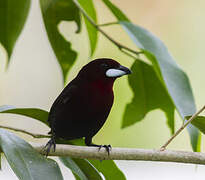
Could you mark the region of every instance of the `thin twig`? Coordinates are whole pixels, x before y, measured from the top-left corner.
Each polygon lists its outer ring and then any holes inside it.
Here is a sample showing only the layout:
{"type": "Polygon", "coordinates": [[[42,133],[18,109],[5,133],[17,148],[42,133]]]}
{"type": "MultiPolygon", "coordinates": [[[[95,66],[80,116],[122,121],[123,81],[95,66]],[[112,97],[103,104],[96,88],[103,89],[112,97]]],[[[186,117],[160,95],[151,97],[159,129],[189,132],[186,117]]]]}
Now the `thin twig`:
{"type": "Polygon", "coordinates": [[[1,128],[12,130],[18,132],[19,132],[32,136],[34,138],[49,138],[52,136],[40,134],[36,134],[29,132],[25,130],[20,129],[7,126],[4,126],[0,125],[0,129],[1,128]]]}
{"type": "MultiPolygon", "coordinates": [[[[73,0],[73,1],[77,7],[86,18],[96,29],[100,32],[109,40],[117,46],[120,50],[124,49],[134,54],[139,55],[141,53],[143,52],[139,52],[129,48],[130,47],[127,47],[116,41],[112,38],[97,25],[87,14],[84,10],[79,4],[76,0],[73,0]]],[[[124,52],[123,50],[122,52],[124,52]]]]}
{"type": "Polygon", "coordinates": [[[178,129],[174,135],[159,149],[162,151],[164,151],[166,148],[177,135],[189,124],[192,122],[190,121],[193,121],[195,117],[197,117],[205,108],[205,106],[203,106],[200,110],[191,116],[186,123],[183,124],[180,128],[181,129],[178,129]]]}
{"type": "MultiPolygon", "coordinates": [[[[165,150],[167,151],[151,150],[144,149],[126,148],[112,148],[111,153],[110,151],[109,157],[107,151],[103,148],[100,149],[96,147],[77,146],[73,145],[67,145],[57,144],[55,152],[51,152],[50,151],[49,156],[64,156],[76,158],[106,160],[104,159],[110,160],[108,159],[117,160],[130,160],[151,161],[172,162],[184,163],[199,164],[204,164],[205,166],[205,153],[193,152],[177,151],[165,150]]],[[[33,144],[32,142],[32,145],[36,150],[42,154],[46,153],[42,150],[44,146],[44,144],[33,144]]]]}
{"type": "Polygon", "coordinates": [[[96,25],[99,27],[107,26],[120,24],[119,23],[118,20],[117,22],[112,22],[101,24],[96,25]]]}

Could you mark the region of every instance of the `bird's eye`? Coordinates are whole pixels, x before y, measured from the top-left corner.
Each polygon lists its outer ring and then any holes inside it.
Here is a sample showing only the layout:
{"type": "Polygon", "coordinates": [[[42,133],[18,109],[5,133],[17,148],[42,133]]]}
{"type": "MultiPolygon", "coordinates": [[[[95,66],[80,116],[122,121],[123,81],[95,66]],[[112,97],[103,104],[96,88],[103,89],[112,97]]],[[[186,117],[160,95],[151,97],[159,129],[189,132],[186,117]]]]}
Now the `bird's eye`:
{"type": "Polygon", "coordinates": [[[103,63],[102,65],[101,63],[101,67],[106,68],[108,68],[108,64],[103,63]]]}

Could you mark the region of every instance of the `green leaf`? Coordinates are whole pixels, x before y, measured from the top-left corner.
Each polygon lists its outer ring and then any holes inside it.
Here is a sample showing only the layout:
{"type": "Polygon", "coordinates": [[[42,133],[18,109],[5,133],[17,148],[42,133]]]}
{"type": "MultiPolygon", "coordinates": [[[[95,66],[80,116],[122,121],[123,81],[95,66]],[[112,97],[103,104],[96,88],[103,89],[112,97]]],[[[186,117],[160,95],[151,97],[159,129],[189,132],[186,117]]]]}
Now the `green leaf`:
{"type": "MultiPolygon", "coordinates": [[[[187,76],[175,62],[173,58],[168,51],[166,47],[162,41],[154,35],[145,29],[137,25],[127,22],[120,22],[120,23],[133,41],[144,53],[147,57],[152,63],[155,70],[159,78],[164,84],[167,89],[170,96],[176,108],[183,119],[187,116],[196,112],[196,109],[194,99],[189,81],[187,76]]],[[[188,127],[188,131],[190,135],[192,147],[196,152],[197,146],[199,134],[199,130],[190,124],[188,127]]]]}
{"type": "MultiPolygon", "coordinates": [[[[190,84],[188,78],[185,73],[181,70],[174,60],[161,40],[145,29],[131,23],[129,23],[129,19],[123,19],[122,12],[115,6],[117,9],[117,11],[112,9],[112,5],[109,0],[103,0],[105,4],[107,1],[107,5],[110,9],[117,19],[122,21],[120,24],[122,25],[128,34],[138,47],[142,49],[144,53],[147,57],[152,63],[157,74],[160,79],[164,84],[167,89],[170,96],[182,118],[188,115],[193,114],[196,110],[195,104],[190,84]]],[[[191,142],[193,150],[197,152],[197,147],[200,140],[199,136],[199,132],[194,126],[190,125],[187,128],[190,135],[191,142]]]]}
{"type": "MultiPolygon", "coordinates": [[[[96,48],[98,37],[98,32],[96,28],[88,21],[86,17],[84,17],[86,28],[87,30],[90,43],[90,45],[91,53],[90,51],[91,56],[92,56],[96,48]]],[[[85,11],[90,18],[97,24],[97,20],[95,8],[93,2],[93,0],[78,0],[78,1],[80,5],[85,11]]]]}
{"type": "Polygon", "coordinates": [[[155,70],[166,86],[170,95],[173,100],[176,107],[180,114],[183,118],[188,115],[193,114],[196,110],[195,104],[192,92],[187,75],[184,73],[176,63],[161,40],[151,33],[141,27],[128,22],[120,22],[125,29],[128,34],[138,47],[142,49],[147,57],[153,64],[155,70]]]}
{"type": "Polygon", "coordinates": [[[64,81],[65,79],[67,74],[70,69],[74,63],[77,57],[77,52],[72,49],[72,47],[71,42],[67,41],[60,33],[58,29],[58,26],[61,21],[75,21],[78,27],[78,33],[80,30],[80,18],[79,11],[71,0],[40,0],[40,3],[43,16],[44,22],[48,36],[50,42],[56,56],[61,67],[63,75],[64,81]]]}
{"type": "Polygon", "coordinates": [[[8,62],[9,62],[12,52],[13,49],[17,39],[21,32],[24,26],[29,10],[30,4],[30,0],[17,0],[19,1],[13,0],[0,0],[0,41],[6,50],[8,55],[8,62]]]}
{"type": "Polygon", "coordinates": [[[114,161],[110,160],[105,160],[101,161],[97,160],[89,160],[90,163],[94,166],[95,166],[96,169],[103,174],[106,180],[114,179],[119,180],[126,180],[126,178],[122,172],[116,165],[114,161]]]}
{"type": "Polygon", "coordinates": [[[60,170],[58,165],[54,160],[48,159],[37,152],[33,148],[32,146],[22,139],[16,136],[12,133],[2,129],[0,129],[0,146],[6,157],[6,158],[12,169],[19,179],[24,180],[41,180],[39,179],[48,180],[63,180],[63,178],[60,170]]]}
{"type": "MultiPolygon", "coordinates": [[[[192,124],[196,127],[204,134],[205,134],[205,116],[197,116],[197,117],[193,119],[195,120],[192,120],[191,124],[192,124]]],[[[191,116],[186,116],[187,121],[191,116]]]]}
{"type": "MultiPolygon", "coordinates": [[[[10,113],[20,115],[22,115],[36,119],[47,125],[48,125],[47,118],[48,120],[48,112],[41,109],[31,108],[16,108],[12,106],[0,106],[0,113],[10,113]]],[[[90,167],[87,169],[84,165],[89,162],[85,161],[86,162],[82,162],[78,160],[71,159],[75,164],[81,168],[81,170],[86,176],[87,171],[95,171],[91,169],[92,165],[86,165],[90,167]]],[[[81,137],[81,139],[72,140],[70,141],[59,139],[57,139],[57,143],[66,144],[79,145],[83,146],[84,145],[84,141],[81,137]]],[[[121,171],[117,168],[113,161],[109,160],[107,163],[110,170],[111,170],[116,173],[116,177],[123,177],[123,175],[121,171]]],[[[107,173],[106,169],[103,169],[103,166],[98,166],[97,169],[104,174],[105,177],[108,176],[109,170],[107,173]]],[[[69,162],[66,163],[71,163],[70,159],[64,159],[64,160],[69,162]]],[[[92,163],[94,167],[95,166],[94,161],[91,162],[92,163]]],[[[94,172],[92,173],[96,174],[94,172]]],[[[77,175],[79,176],[78,173],[77,175]]],[[[88,177],[87,175],[86,177],[88,177]]],[[[68,168],[68,165],[67,166],[68,168]]]]}
{"type": "Polygon", "coordinates": [[[12,106],[1,106],[0,109],[0,113],[8,113],[21,115],[36,119],[47,125],[48,125],[48,121],[47,123],[48,117],[48,112],[44,110],[35,108],[15,108],[12,106]]]}
{"type": "Polygon", "coordinates": [[[74,174],[78,176],[80,180],[102,180],[102,178],[97,170],[90,164],[88,160],[81,159],[77,159],[68,157],[59,157],[59,158],[63,164],[71,170],[74,174]]]}
{"type": "Polygon", "coordinates": [[[131,103],[126,105],[123,121],[122,127],[126,127],[132,125],[136,122],[138,122],[142,120],[149,111],[156,109],[160,109],[165,112],[166,115],[168,120],[167,123],[170,129],[172,134],[174,133],[174,110],[175,108],[164,86],[157,76],[152,66],[145,63],[139,60],[136,60],[132,66],[131,68],[132,72],[132,75],[128,77],[129,84],[134,94],[134,96],[132,99],[131,103]]]}
{"type": "Polygon", "coordinates": [[[129,21],[128,17],[116,6],[108,0],[103,0],[104,3],[111,11],[116,17],[119,21],[129,21]]]}

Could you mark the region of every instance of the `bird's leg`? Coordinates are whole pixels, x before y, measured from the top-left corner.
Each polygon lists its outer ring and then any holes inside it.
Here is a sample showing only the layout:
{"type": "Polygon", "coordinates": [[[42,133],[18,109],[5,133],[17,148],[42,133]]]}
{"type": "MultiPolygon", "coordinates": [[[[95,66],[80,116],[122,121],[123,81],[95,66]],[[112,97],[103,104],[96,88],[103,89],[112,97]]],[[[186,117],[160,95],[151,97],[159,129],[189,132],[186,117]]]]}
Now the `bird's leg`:
{"type": "Polygon", "coordinates": [[[53,150],[55,153],[56,145],[55,138],[53,135],[51,138],[47,143],[44,148],[46,153],[46,157],[47,157],[53,145],[53,150]]]}
{"type": "Polygon", "coordinates": [[[88,137],[86,137],[85,139],[85,143],[88,147],[89,146],[99,147],[99,152],[100,150],[103,146],[106,150],[108,154],[109,157],[111,149],[112,148],[110,144],[108,145],[97,145],[92,143],[92,138],[88,137]]]}

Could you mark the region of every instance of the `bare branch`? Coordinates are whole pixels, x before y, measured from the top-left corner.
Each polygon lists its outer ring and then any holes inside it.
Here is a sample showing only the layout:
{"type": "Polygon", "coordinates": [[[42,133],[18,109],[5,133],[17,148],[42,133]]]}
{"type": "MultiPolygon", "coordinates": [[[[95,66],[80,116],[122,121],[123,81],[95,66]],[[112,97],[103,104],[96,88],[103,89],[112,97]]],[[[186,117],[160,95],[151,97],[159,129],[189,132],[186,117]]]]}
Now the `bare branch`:
{"type": "MultiPolygon", "coordinates": [[[[116,160],[123,160],[150,161],[173,162],[183,163],[200,164],[204,164],[205,166],[205,153],[193,152],[178,151],[174,151],[166,150],[167,151],[153,150],[137,149],[131,148],[133,149],[127,148],[112,148],[109,157],[107,151],[103,148],[100,149],[95,147],[78,146],[57,144],[57,147],[55,152],[50,152],[49,156],[67,156],[77,158],[85,158],[90,159],[109,160],[109,159],[116,160]]],[[[3,128],[30,135],[31,136],[35,138],[51,138],[48,135],[36,134],[31,133],[25,130],[10,127],[6,126],[0,126],[0,128],[3,128]]],[[[45,145],[46,144],[37,144],[31,143],[36,150],[40,153],[44,155],[45,153],[44,149],[45,145]]]]}
{"type": "MultiPolygon", "coordinates": [[[[205,166],[205,153],[194,152],[176,151],[172,151],[168,150],[164,151],[154,150],[139,149],[131,148],[112,148],[109,157],[108,154],[103,147],[102,147],[99,152],[99,148],[93,147],[80,146],[70,145],[66,145],[58,144],[55,152],[50,152],[49,156],[67,156],[75,158],[85,158],[89,159],[108,160],[110,159],[115,160],[126,160],[147,161],[151,161],[172,162],[182,163],[199,164],[204,164],[205,166]]],[[[45,145],[33,144],[32,144],[35,149],[42,154],[44,154],[42,150],[44,146],[45,145]]]]}

